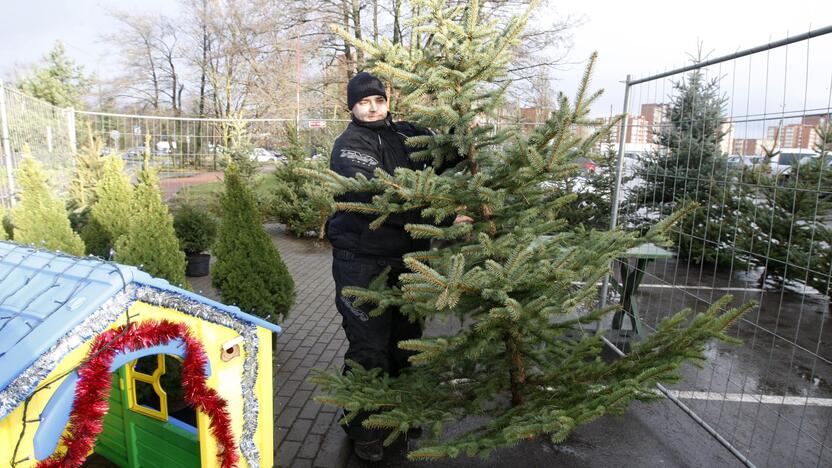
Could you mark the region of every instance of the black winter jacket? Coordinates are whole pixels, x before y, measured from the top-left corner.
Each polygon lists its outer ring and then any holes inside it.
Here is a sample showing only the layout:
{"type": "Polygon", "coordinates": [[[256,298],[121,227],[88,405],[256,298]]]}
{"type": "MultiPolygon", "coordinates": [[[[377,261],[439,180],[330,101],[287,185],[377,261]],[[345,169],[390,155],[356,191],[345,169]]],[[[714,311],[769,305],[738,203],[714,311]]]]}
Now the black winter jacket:
{"type": "MultiPolygon", "coordinates": [[[[431,133],[406,122],[393,122],[389,114],[384,121],[367,123],[353,120],[335,142],[331,155],[330,168],[344,177],[354,177],[358,174],[362,174],[369,179],[374,177],[374,170],[378,167],[391,174],[399,167],[421,170],[427,167],[425,163],[411,160],[409,156],[415,149],[404,145],[407,137],[431,133]]],[[[397,213],[390,216],[384,224],[374,231],[368,226],[377,216],[337,210],[328,220],[326,230],[327,238],[335,249],[346,250],[358,255],[384,257],[399,257],[409,252],[429,249],[430,240],[412,238],[404,229],[405,224],[423,222],[418,212],[397,213]]],[[[340,202],[355,202],[370,203],[374,194],[365,192],[349,192],[335,198],[340,202]]]]}

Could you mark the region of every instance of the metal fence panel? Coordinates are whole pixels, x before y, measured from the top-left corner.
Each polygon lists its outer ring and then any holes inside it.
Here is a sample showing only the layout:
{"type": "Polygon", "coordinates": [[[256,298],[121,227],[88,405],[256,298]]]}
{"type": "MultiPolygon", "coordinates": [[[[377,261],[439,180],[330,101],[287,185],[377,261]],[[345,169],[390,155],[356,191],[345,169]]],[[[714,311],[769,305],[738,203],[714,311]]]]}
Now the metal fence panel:
{"type": "Polygon", "coordinates": [[[10,206],[14,189],[13,172],[21,158],[27,153],[43,163],[50,181],[54,187],[60,191],[64,189],[67,179],[66,175],[72,166],[75,141],[72,110],[57,107],[27,95],[7,85],[0,84],[0,105],[0,126],[2,126],[2,143],[3,156],[0,160],[0,204],[10,206]]]}
{"type": "Polygon", "coordinates": [[[618,191],[617,223],[627,229],[644,229],[691,201],[700,206],[670,232],[674,259],[647,263],[636,303],[646,329],[652,329],[666,316],[686,307],[702,311],[724,294],[732,293],[734,305],[754,300],[760,305],[731,328],[731,334],[744,342],[740,347],[712,344],[705,368],[685,368],[684,379],[670,390],[754,464],[761,466],[832,466],[832,359],[832,301],[830,254],[832,250],[832,153],[830,123],[832,96],[832,65],[827,56],[832,47],[832,29],[826,27],[795,42],[768,47],[644,79],[628,81],[627,118],[618,138],[624,141],[619,156],[624,181],[618,191]]]}

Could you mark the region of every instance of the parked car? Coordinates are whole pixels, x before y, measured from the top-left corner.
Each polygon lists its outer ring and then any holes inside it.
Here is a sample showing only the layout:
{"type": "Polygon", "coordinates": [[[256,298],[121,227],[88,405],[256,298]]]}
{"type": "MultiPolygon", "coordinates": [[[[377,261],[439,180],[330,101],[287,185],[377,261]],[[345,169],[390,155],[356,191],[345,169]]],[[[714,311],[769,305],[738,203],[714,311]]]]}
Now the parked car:
{"type": "Polygon", "coordinates": [[[754,162],[752,157],[747,157],[739,155],[729,155],[726,160],[726,163],[729,168],[739,169],[746,168],[750,168],[754,166],[754,162]]]}
{"type": "Polygon", "coordinates": [[[308,161],[313,160],[317,160],[323,157],[324,156],[321,152],[318,147],[313,146],[309,146],[309,156],[306,156],[304,159],[308,161]]]}
{"type": "Polygon", "coordinates": [[[272,162],[276,160],[276,155],[271,151],[264,148],[257,147],[253,149],[251,156],[251,160],[259,162],[272,162]]]}
{"type": "Polygon", "coordinates": [[[207,144],[207,148],[209,153],[217,153],[221,154],[226,152],[226,148],[222,145],[216,144],[209,142],[207,144]]]}
{"type": "Polygon", "coordinates": [[[767,161],[763,158],[761,162],[765,167],[765,172],[776,177],[783,176],[788,177],[794,166],[803,165],[811,161],[819,156],[817,153],[809,149],[797,148],[783,148],[774,156],[767,161]]]}
{"type": "Polygon", "coordinates": [[[283,163],[284,163],[288,162],[288,158],[284,155],[278,150],[273,150],[274,155],[275,153],[275,158],[276,162],[283,163]]]}
{"type": "Polygon", "coordinates": [[[163,155],[169,154],[172,148],[176,147],[167,141],[158,141],[155,145],[156,154],[163,155]]]}
{"type": "Polygon", "coordinates": [[[123,159],[136,160],[140,160],[144,158],[145,148],[142,146],[132,147],[127,149],[123,154],[123,159]]]}
{"type": "Polygon", "coordinates": [[[575,163],[581,165],[581,175],[586,175],[595,173],[597,169],[596,163],[588,158],[584,157],[580,157],[575,160],[575,163]]]}

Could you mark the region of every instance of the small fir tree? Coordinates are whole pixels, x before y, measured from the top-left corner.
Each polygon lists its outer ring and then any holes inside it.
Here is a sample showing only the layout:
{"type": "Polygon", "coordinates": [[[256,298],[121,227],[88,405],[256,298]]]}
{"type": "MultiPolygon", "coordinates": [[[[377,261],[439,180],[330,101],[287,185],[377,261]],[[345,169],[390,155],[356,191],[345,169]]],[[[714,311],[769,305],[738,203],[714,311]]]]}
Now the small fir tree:
{"type": "Polygon", "coordinates": [[[177,209],[174,218],[174,228],[179,239],[182,250],[188,255],[194,255],[206,252],[212,247],[216,239],[218,224],[215,218],[206,211],[201,210],[190,204],[186,204],[177,209]]]}
{"type": "MultiPolygon", "coordinates": [[[[74,165],[72,171],[72,177],[69,184],[67,196],[67,208],[73,229],[77,232],[82,232],[89,221],[91,208],[97,200],[96,187],[104,176],[106,159],[101,157],[102,143],[99,139],[90,137],[88,141],[74,156],[74,165]]],[[[89,128],[87,132],[91,135],[89,128]]]]}
{"type": "Polygon", "coordinates": [[[127,232],[116,239],[115,247],[115,261],[140,267],[150,275],[168,280],[172,284],[188,288],[184,273],[186,264],[185,254],[181,250],[173,225],[173,218],[162,199],[158,177],[155,171],[146,165],[139,175],[138,184],[135,188],[131,211],[127,225],[127,232]]]}
{"type": "Polygon", "coordinates": [[[82,240],[76,233],[72,231],[64,204],[59,198],[52,194],[40,163],[31,157],[25,157],[21,162],[16,172],[16,180],[20,188],[20,202],[14,207],[12,216],[14,224],[14,240],[21,244],[31,244],[37,247],[60,251],[78,256],[84,255],[84,244],[82,240]]]}
{"type": "Polygon", "coordinates": [[[3,225],[5,222],[6,216],[6,212],[5,208],[1,205],[0,206],[0,240],[7,240],[8,238],[6,231],[3,225]]]}
{"type": "Polygon", "coordinates": [[[387,443],[414,426],[432,427],[431,436],[408,457],[425,460],[462,455],[488,455],[492,450],[544,435],[559,444],[578,426],[609,412],[621,414],[631,401],[657,398],[652,389],[656,381],[672,381],[685,360],[704,361],[705,342],[713,338],[733,341],[723,332],[745,309],[718,314],[730,298],[718,300],[708,312],[692,317],[685,311],[666,320],[626,357],[608,364],[600,359],[601,337],[586,334],[582,327],[616,308],[596,309],[597,282],[609,272],[609,262],[640,242],[663,242],[660,233],[685,212],[659,222],[643,238],[621,231],[588,231],[559,219],[557,213],[575,194],[554,197],[544,182],[559,179],[574,171],[574,160],[585,155],[610,129],[606,126],[587,138],[577,137],[570,128],[586,123],[590,106],[599,94],[587,91],[594,55],[573,101],[561,94],[549,119],[530,135],[488,125],[507,90],[506,69],[530,11],[502,26],[481,17],[477,0],[450,7],[440,0],[424,4],[424,14],[414,18],[413,28],[434,38],[421,48],[356,40],[343,30],[339,34],[365,52],[375,73],[390,81],[414,112],[409,120],[436,131],[435,135],[410,138],[407,143],[427,148],[413,153],[413,158],[431,160],[434,166],[462,157],[454,169],[437,175],[433,168],[417,171],[401,168],[391,175],[376,169],[375,178],[344,178],[329,170],[323,177],[336,194],[352,191],[375,192],[372,204],[339,203],[336,208],[375,215],[377,227],[391,214],[415,209],[434,224],[411,224],[404,227],[415,237],[455,241],[431,250],[407,254],[403,260],[411,272],[401,275],[396,286],[388,289],[384,273],[366,289],[344,289],[359,302],[378,305],[371,313],[377,316],[394,304],[412,320],[463,318],[473,324],[454,333],[398,343],[400,348],[412,352],[412,366],[395,379],[352,363],[349,373],[319,372],[314,379],[328,394],[317,399],[348,409],[347,421],[361,411],[373,413],[363,424],[367,427],[391,431],[387,443]],[[476,415],[487,419],[480,425],[444,438],[443,426],[476,415]],[[457,214],[471,216],[475,222],[441,227],[442,221],[457,214]],[[577,313],[584,306],[592,312],[577,313]]]}
{"type": "Polygon", "coordinates": [[[285,318],[294,302],[295,294],[293,280],[278,251],[261,224],[261,218],[254,196],[233,164],[225,171],[225,190],[221,196],[222,213],[217,241],[212,251],[217,260],[211,267],[212,284],[218,288],[224,302],[236,305],[245,311],[276,322],[285,318]]]}
{"type": "Polygon", "coordinates": [[[13,240],[13,233],[14,229],[13,224],[11,218],[11,212],[6,212],[5,216],[0,216],[0,231],[3,231],[0,235],[5,236],[6,239],[13,240]]]}
{"type": "MultiPolygon", "coordinates": [[[[574,225],[581,224],[587,228],[598,229],[607,229],[610,225],[612,203],[615,187],[618,154],[617,147],[611,133],[607,133],[601,140],[599,149],[593,148],[588,157],[595,165],[593,170],[582,168],[579,173],[566,177],[561,185],[555,182],[555,186],[563,186],[563,193],[576,193],[576,201],[566,205],[558,212],[558,216],[574,225]]],[[[622,188],[632,179],[631,175],[623,174],[621,184],[622,188]]],[[[613,124],[618,125],[618,119],[613,119],[613,124]]]]}
{"type": "Polygon", "coordinates": [[[297,134],[294,124],[287,124],[285,130],[289,144],[282,149],[282,153],[287,157],[287,162],[277,167],[274,174],[277,180],[273,193],[267,202],[265,212],[278,221],[285,224],[288,231],[299,237],[309,231],[317,231],[321,240],[324,236],[324,224],[332,212],[333,198],[331,192],[323,185],[310,180],[297,171],[301,169],[321,171],[328,167],[328,160],[324,158],[306,161],[306,152],[297,134]]]}
{"type": "Polygon", "coordinates": [[[134,190],[125,173],[124,163],[122,159],[114,154],[104,158],[103,172],[100,179],[96,185],[95,192],[96,201],[90,211],[90,221],[82,230],[81,234],[87,244],[88,253],[103,257],[108,259],[117,239],[128,233],[133,206],[134,190]]]}
{"type": "Polygon", "coordinates": [[[247,122],[241,119],[233,119],[226,130],[226,139],[227,145],[224,151],[226,159],[224,164],[236,166],[238,173],[249,183],[259,169],[259,165],[253,157],[254,146],[247,132],[247,122]]]}

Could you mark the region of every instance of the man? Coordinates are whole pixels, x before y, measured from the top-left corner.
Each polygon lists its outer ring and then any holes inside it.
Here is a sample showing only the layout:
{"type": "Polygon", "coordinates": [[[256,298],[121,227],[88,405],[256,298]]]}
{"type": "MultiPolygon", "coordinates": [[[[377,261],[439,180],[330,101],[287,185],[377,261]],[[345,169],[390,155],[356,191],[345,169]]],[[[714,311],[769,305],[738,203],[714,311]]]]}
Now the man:
{"type": "MultiPolygon", "coordinates": [[[[353,305],[353,298],[342,296],[342,289],[348,286],[365,287],[386,268],[391,268],[387,280],[390,287],[396,283],[399,275],[405,271],[402,256],[409,252],[429,249],[430,240],[414,239],[403,229],[406,224],[422,222],[418,212],[392,214],[385,223],[373,231],[369,226],[376,216],[342,211],[338,211],[328,220],[326,232],[333,249],[333,276],[336,287],[336,306],[343,319],[342,324],[349,343],[345,358],[357,362],[367,369],[378,368],[392,376],[398,376],[402,369],[408,366],[409,353],[398,348],[398,341],[421,337],[421,323],[412,323],[396,309],[389,309],[379,316],[371,318],[370,313],[374,305],[353,305]]],[[[409,158],[412,148],[405,146],[407,137],[430,133],[405,122],[393,122],[389,113],[386,89],[380,80],[369,73],[360,72],[350,80],[347,87],[348,105],[353,115],[352,121],[335,142],[331,157],[330,168],[343,176],[355,177],[358,173],[373,179],[375,169],[380,168],[391,175],[398,168],[423,169],[426,164],[413,161],[409,158]]],[[[368,416],[364,413],[352,421],[344,430],[354,442],[355,453],[359,458],[370,461],[382,460],[383,431],[365,429],[360,423],[368,416]]],[[[350,192],[336,198],[341,202],[370,202],[373,194],[350,192]]]]}

